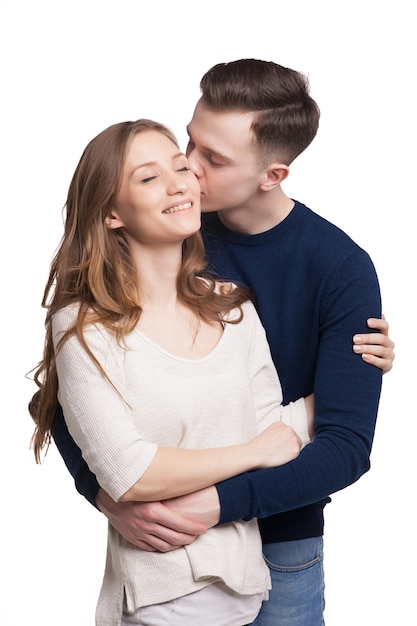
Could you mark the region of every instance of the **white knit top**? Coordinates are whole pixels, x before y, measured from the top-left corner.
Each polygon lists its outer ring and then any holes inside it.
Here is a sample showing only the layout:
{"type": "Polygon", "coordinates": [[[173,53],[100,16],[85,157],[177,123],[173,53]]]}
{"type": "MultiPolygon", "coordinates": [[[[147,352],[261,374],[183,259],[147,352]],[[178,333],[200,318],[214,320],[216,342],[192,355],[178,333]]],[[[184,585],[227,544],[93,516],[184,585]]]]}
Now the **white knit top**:
{"type": "MultiPolygon", "coordinates": [[[[136,328],[120,347],[113,335],[100,325],[86,327],[84,335],[88,345],[114,385],[109,384],[75,336],[68,340],[58,352],[57,363],[59,386],[58,396],[70,432],[102,487],[116,501],[141,477],[151,463],[158,446],[193,448],[221,447],[249,440],[273,421],[281,419],[295,428],[305,445],[309,440],[304,400],[282,407],[281,386],[271,358],[264,330],[252,304],[245,302],[243,321],[237,324],[226,324],[221,339],[213,350],[203,358],[192,360],[172,355],[157,345],[136,328]]],[[[119,624],[124,598],[129,612],[143,606],[164,602],[196,591],[219,580],[238,593],[249,594],[265,592],[270,588],[269,571],[263,560],[261,542],[256,520],[249,522],[240,521],[213,528],[190,545],[168,553],[145,552],[128,543],[109,524],[107,562],[97,610],[100,626],[119,624]]],[[[56,345],[65,330],[73,323],[77,309],[75,304],[58,311],[53,320],[53,337],[56,345]]]]}

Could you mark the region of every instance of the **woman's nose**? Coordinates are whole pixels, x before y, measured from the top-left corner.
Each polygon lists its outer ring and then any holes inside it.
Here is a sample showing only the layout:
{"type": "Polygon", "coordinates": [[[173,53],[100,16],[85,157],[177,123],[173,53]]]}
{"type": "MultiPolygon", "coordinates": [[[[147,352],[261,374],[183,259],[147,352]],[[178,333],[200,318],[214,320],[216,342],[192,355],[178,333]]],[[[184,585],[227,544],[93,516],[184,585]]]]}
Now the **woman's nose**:
{"type": "Polygon", "coordinates": [[[179,193],[183,193],[188,190],[188,185],[185,175],[184,177],[184,172],[173,172],[170,176],[167,183],[167,187],[168,193],[172,194],[179,193]]]}

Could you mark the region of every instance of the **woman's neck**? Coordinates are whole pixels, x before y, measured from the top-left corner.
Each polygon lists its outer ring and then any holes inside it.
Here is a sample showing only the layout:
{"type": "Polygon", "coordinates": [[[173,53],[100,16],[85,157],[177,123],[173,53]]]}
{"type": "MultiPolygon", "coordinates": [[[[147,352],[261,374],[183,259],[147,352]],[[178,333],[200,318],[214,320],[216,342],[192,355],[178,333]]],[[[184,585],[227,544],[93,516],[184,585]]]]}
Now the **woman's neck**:
{"type": "Polygon", "coordinates": [[[133,250],[133,256],[137,267],[139,283],[139,290],[142,310],[163,310],[174,309],[178,300],[177,293],[177,277],[181,265],[182,247],[174,246],[164,246],[157,249],[148,247],[141,247],[133,250]]]}
{"type": "Polygon", "coordinates": [[[165,245],[157,247],[138,245],[132,245],[131,251],[137,267],[138,273],[140,302],[142,310],[138,325],[138,329],[157,344],[172,354],[182,357],[194,359],[203,357],[212,351],[219,341],[224,331],[221,322],[207,322],[197,317],[194,311],[178,298],[177,279],[181,266],[182,252],[182,245],[165,245]]]}

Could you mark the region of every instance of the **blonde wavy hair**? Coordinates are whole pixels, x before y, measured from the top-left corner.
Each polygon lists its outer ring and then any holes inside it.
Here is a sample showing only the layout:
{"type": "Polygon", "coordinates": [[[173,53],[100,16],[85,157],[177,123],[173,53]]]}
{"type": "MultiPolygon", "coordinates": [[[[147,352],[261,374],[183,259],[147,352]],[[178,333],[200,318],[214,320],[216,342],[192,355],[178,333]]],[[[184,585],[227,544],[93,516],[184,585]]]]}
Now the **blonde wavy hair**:
{"type": "MultiPolygon", "coordinates": [[[[105,219],[120,188],[127,151],[134,136],[142,132],[151,130],[166,135],[178,148],[178,142],[169,128],[151,120],[140,120],[114,124],[95,137],[85,148],[71,181],[65,206],[65,226],[63,236],[52,261],[41,305],[46,309],[45,326],[46,330],[43,357],[34,370],[33,378],[38,388],[29,404],[29,411],[36,425],[31,443],[37,464],[41,459],[41,452],[51,441],[58,402],[57,398],[58,384],[55,350],[52,339],[52,317],[62,308],[72,303],[79,304],[78,313],[73,325],[62,337],[57,349],[71,336],[76,335],[87,352],[105,376],[104,371],[87,346],[83,332],[86,325],[100,323],[113,333],[119,342],[137,325],[142,311],[138,295],[138,274],[129,252],[129,247],[121,231],[107,229],[105,219]]],[[[225,314],[235,308],[240,308],[240,317],[234,317],[229,323],[238,323],[242,318],[241,304],[250,298],[249,290],[239,287],[232,290],[227,286],[218,289],[218,279],[205,272],[206,267],[204,246],[199,232],[184,240],[181,265],[177,279],[178,297],[194,312],[198,319],[209,321],[224,320],[225,314]]]]}

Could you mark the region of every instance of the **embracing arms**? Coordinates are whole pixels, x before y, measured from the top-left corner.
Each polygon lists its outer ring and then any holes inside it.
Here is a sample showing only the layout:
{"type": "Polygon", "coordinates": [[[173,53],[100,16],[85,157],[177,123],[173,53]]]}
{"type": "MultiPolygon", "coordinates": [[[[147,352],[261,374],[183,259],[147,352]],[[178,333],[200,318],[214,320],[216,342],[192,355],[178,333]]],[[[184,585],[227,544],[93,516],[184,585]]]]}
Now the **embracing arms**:
{"type": "MultiPolygon", "coordinates": [[[[253,306],[248,303],[244,323],[229,326],[226,346],[203,365],[165,356],[142,339],[133,334],[126,345],[120,345],[112,334],[101,326],[89,326],[83,333],[91,354],[87,353],[76,336],[72,336],[59,347],[56,360],[59,383],[59,396],[70,431],[89,465],[112,498],[124,502],[135,500],[149,501],[168,498],[192,492],[245,471],[282,464],[298,455],[300,447],[309,441],[308,430],[312,431],[313,403],[311,398],[282,407],[282,393],[263,329],[253,306]],[[222,377],[224,384],[219,385],[218,370],[226,372],[222,377]],[[295,428],[300,438],[282,420],[295,428]],[[251,346],[251,358],[246,357],[251,346]]],[[[74,312],[71,306],[54,315],[53,326],[55,344],[70,325],[74,312]]]]}
{"type": "MultiPolygon", "coordinates": [[[[208,488],[194,495],[167,501],[165,504],[157,502],[141,503],[137,502],[125,503],[116,503],[100,488],[95,476],[89,469],[78,448],[69,434],[60,408],[59,407],[55,427],[54,438],[57,446],[75,480],[77,490],[102,511],[121,534],[128,540],[145,549],[168,550],[192,541],[198,533],[204,532],[205,528],[217,523],[220,514],[219,497],[216,488],[208,488]],[[195,520],[202,520],[205,526],[195,520]]],[[[394,358],[394,345],[389,336],[389,325],[384,319],[368,319],[368,326],[381,332],[357,335],[360,340],[358,349],[354,348],[364,359],[380,368],[385,373],[391,369],[394,358]]]]}

